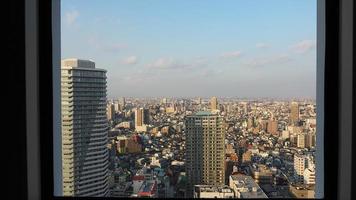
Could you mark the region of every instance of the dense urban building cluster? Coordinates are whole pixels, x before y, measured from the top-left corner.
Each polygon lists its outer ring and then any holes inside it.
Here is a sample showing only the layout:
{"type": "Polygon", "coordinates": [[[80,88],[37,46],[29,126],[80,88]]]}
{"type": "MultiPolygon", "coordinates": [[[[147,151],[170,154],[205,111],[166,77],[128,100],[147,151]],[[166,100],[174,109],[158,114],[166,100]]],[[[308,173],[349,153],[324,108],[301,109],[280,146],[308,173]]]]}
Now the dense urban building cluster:
{"type": "Polygon", "coordinates": [[[192,98],[178,97],[173,98],[163,97],[142,98],[120,97],[113,99],[106,99],[105,72],[95,68],[93,63],[79,60],[62,63],[62,95],[63,176],[65,194],[77,196],[88,194],[95,196],[128,197],[152,197],[167,198],[171,197],[210,198],[314,198],[315,176],[316,106],[315,101],[308,99],[279,100],[275,99],[247,99],[228,97],[196,97],[192,98]],[[69,95],[63,95],[66,91],[69,95]]]}

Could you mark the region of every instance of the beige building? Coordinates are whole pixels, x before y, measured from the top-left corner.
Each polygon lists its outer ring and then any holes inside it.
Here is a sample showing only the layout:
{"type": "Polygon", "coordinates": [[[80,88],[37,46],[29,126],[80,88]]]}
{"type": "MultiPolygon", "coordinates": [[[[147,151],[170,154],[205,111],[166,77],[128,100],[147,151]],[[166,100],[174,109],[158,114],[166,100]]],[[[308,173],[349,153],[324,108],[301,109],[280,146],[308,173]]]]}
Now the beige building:
{"type": "Polygon", "coordinates": [[[218,107],[218,101],[216,97],[212,97],[210,101],[210,107],[212,111],[220,109],[218,107]]]}
{"type": "Polygon", "coordinates": [[[278,122],[276,120],[272,119],[268,121],[267,126],[267,132],[271,134],[276,135],[278,130],[278,122]]]}
{"type": "Polygon", "coordinates": [[[306,146],[306,134],[302,133],[300,133],[299,135],[298,133],[297,140],[297,147],[300,148],[305,148],[306,146]]]}
{"type": "Polygon", "coordinates": [[[291,110],[290,115],[290,120],[291,124],[296,124],[294,123],[298,122],[299,118],[299,106],[298,102],[291,102],[290,109],[291,110]]]}
{"type": "Polygon", "coordinates": [[[136,131],[140,132],[143,131],[147,131],[147,125],[149,121],[148,118],[149,118],[148,114],[148,110],[147,110],[143,108],[138,108],[136,109],[135,110],[135,127],[136,131]]]}
{"type": "Polygon", "coordinates": [[[185,121],[186,131],[186,169],[188,181],[187,188],[187,196],[192,198],[193,186],[202,184],[211,185],[223,185],[225,181],[225,171],[224,167],[225,157],[225,146],[224,142],[225,136],[225,130],[223,126],[223,118],[210,112],[204,111],[200,111],[193,115],[187,116],[185,121]]]}
{"type": "Polygon", "coordinates": [[[174,105],[172,105],[170,106],[165,108],[165,112],[168,113],[174,113],[176,110],[174,105]]]}
{"type": "Polygon", "coordinates": [[[89,60],[71,59],[64,59],[61,64],[61,95],[62,125],[62,152],[63,196],[107,196],[108,192],[108,150],[107,146],[108,142],[108,122],[106,110],[106,70],[95,68],[95,63],[89,60]]]}
{"type": "Polygon", "coordinates": [[[247,151],[242,154],[242,163],[247,163],[251,162],[252,152],[249,150],[247,151]]]}
{"type": "Polygon", "coordinates": [[[115,114],[115,104],[111,103],[108,103],[107,106],[107,116],[108,120],[114,120],[115,114]]]}

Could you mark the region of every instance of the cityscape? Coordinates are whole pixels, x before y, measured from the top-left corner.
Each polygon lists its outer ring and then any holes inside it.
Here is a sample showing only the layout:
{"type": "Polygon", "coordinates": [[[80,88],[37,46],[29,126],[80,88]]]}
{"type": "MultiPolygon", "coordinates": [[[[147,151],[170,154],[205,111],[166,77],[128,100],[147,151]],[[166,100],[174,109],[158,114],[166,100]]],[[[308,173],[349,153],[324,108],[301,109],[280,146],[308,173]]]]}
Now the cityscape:
{"type": "MultiPolygon", "coordinates": [[[[203,51],[204,47],[193,47],[185,52],[178,43],[169,45],[172,55],[191,56],[193,60],[159,56],[161,50],[143,51],[146,47],[130,47],[139,51],[126,53],[130,48],[125,45],[117,45],[109,50],[92,38],[89,43],[95,44],[99,53],[85,54],[86,50],[82,47],[81,53],[73,53],[75,48],[81,46],[73,38],[69,39],[69,30],[62,37],[61,83],[62,159],[61,173],[62,177],[62,196],[85,196],[131,198],[315,198],[316,166],[315,158],[317,134],[316,129],[315,74],[315,40],[304,40],[291,46],[286,50],[290,55],[280,54],[258,60],[243,61],[245,54],[264,55],[260,53],[236,50],[222,53],[217,56],[200,57],[194,52],[203,51]],[[111,54],[113,49],[116,54],[126,54],[115,64],[107,64],[102,60],[111,54]],[[147,54],[157,58],[154,62],[148,58],[142,58],[147,54]],[[301,65],[297,74],[295,65],[301,65]],[[284,68],[274,68],[270,66],[284,66],[284,68]],[[119,66],[119,68],[105,66],[108,65],[119,66]],[[242,67],[232,69],[232,65],[242,67]]],[[[64,30],[80,28],[74,26],[81,12],[72,10],[68,13],[62,12],[64,30]]],[[[261,49],[269,56],[270,43],[258,43],[255,48],[261,49]]],[[[161,36],[157,46],[163,45],[165,39],[161,36]]],[[[166,19],[159,18],[159,22],[153,21],[162,25],[166,19]]],[[[194,30],[191,34],[182,38],[194,37],[194,30]]],[[[214,41],[204,38],[214,46],[214,41]]],[[[123,3],[123,9],[131,3],[123,3]]],[[[203,4],[195,5],[197,9],[203,4]]],[[[179,20],[175,26],[180,26],[179,20]]],[[[149,16],[146,23],[150,23],[149,16]]]]}

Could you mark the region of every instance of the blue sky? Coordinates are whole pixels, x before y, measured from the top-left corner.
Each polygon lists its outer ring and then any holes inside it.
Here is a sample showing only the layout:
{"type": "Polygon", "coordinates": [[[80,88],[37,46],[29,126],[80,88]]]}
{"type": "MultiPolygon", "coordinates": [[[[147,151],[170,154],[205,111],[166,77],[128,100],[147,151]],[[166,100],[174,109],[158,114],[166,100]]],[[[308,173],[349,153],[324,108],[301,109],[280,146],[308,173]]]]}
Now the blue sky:
{"type": "Polygon", "coordinates": [[[307,97],[316,98],[316,0],[148,0],[61,0],[61,38],[62,58],[73,58],[90,59],[96,62],[96,67],[106,69],[108,80],[108,98],[114,98],[125,96],[139,97],[158,96],[176,97],[211,96],[240,97],[252,98],[257,97],[298,98],[307,97]]]}

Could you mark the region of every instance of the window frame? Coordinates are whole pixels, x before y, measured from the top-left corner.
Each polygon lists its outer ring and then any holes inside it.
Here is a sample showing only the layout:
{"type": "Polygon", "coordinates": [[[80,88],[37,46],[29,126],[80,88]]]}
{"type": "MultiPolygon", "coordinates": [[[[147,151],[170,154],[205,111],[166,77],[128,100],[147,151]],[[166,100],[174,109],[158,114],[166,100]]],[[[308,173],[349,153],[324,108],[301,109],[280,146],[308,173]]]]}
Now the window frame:
{"type": "MultiPolygon", "coordinates": [[[[53,194],[60,192],[57,181],[61,181],[60,169],[53,166],[61,166],[61,153],[57,150],[61,149],[60,112],[60,0],[25,0],[26,64],[26,107],[27,129],[26,133],[27,147],[27,176],[28,184],[27,189],[29,199],[36,199],[40,196],[44,199],[95,199],[90,197],[57,197],[53,194]]],[[[347,94],[352,95],[352,87],[339,87],[343,85],[352,84],[352,76],[347,76],[350,72],[354,74],[352,70],[352,58],[341,54],[348,51],[350,47],[346,42],[353,38],[347,32],[347,25],[352,22],[352,0],[343,0],[339,1],[329,0],[317,0],[317,21],[317,114],[317,148],[323,149],[317,155],[317,181],[323,181],[320,185],[316,186],[316,195],[324,192],[324,199],[342,199],[343,195],[351,194],[351,186],[347,185],[351,179],[351,145],[352,119],[344,121],[342,116],[352,116],[356,109],[347,109],[352,103],[352,97],[348,98],[347,94]],[[345,164],[339,161],[350,161],[345,164]],[[342,130],[344,134],[337,134],[342,130]],[[319,165],[321,160],[324,165],[319,165]],[[325,148],[331,146],[335,148],[325,148]]],[[[118,199],[106,197],[102,199],[118,199]]]]}

